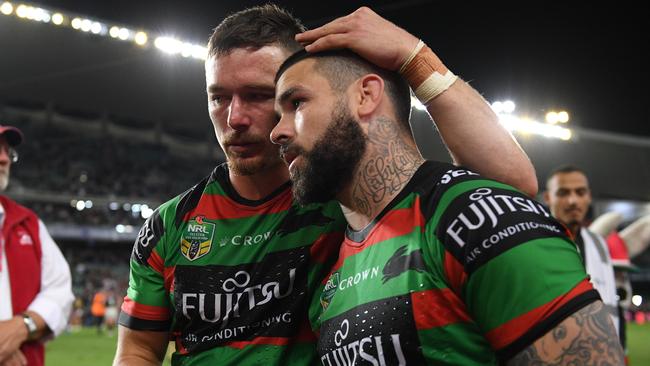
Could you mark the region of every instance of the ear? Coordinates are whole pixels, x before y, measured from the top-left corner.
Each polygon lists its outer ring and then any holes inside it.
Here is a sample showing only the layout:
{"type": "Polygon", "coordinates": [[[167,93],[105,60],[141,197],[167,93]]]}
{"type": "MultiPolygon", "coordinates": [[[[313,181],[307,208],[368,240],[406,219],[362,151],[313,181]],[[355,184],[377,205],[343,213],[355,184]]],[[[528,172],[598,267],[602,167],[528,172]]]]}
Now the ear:
{"type": "Polygon", "coordinates": [[[355,85],[356,87],[354,91],[356,95],[354,99],[356,102],[356,113],[360,120],[365,120],[376,113],[381,105],[384,94],[384,82],[382,78],[375,74],[367,74],[356,81],[355,85]]]}

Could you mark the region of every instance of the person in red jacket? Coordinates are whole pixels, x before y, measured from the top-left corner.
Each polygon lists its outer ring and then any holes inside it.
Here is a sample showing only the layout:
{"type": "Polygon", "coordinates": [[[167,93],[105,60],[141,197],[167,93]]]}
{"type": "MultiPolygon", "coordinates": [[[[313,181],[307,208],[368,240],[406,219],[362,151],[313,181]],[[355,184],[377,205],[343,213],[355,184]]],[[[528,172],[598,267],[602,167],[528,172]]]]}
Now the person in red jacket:
{"type": "MultiPolygon", "coordinates": [[[[30,210],[18,204],[4,195],[0,195],[0,365],[21,365],[38,366],[44,364],[44,350],[43,341],[60,333],[65,329],[74,297],[71,290],[71,277],[69,267],[62,254],[41,220],[30,210]]],[[[9,181],[10,169],[18,160],[18,155],[15,149],[23,140],[23,133],[14,126],[0,125],[0,193],[5,190],[9,181]]]]}

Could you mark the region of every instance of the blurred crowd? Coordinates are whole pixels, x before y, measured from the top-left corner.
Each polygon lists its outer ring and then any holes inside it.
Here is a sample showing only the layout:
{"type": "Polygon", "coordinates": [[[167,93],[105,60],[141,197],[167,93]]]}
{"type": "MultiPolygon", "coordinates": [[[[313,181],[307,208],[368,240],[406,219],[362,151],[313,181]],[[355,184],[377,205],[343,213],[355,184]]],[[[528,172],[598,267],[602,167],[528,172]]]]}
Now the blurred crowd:
{"type": "Polygon", "coordinates": [[[102,137],[75,135],[52,124],[45,126],[26,123],[21,128],[29,140],[29,144],[23,145],[19,151],[21,157],[13,173],[13,184],[32,190],[77,196],[104,196],[109,195],[121,197],[167,198],[179,193],[208,173],[214,162],[210,162],[205,154],[197,154],[197,158],[190,162],[171,153],[168,147],[162,145],[137,143],[107,135],[102,137]]]}

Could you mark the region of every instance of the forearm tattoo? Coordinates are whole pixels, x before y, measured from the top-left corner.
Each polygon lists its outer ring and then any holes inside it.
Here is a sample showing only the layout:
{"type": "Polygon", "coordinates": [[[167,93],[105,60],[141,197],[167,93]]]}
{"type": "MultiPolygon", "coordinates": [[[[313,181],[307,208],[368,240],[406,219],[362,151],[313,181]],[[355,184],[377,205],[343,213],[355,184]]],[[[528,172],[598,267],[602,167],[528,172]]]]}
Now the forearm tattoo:
{"type": "Polygon", "coordinates": [[[405,136],[399,129],[395,122],[384,118],[379,118],[370,124],[368,133],[369,145],[374,146],[376,153],[375,157],[367,162],[360,170],[358,179],[353,191],[353,197],[356,209],[362,213],[369,214],[373,205],[379,203],[387,196],[398,192],[403,188],[420,165],[423,160],[415,148],[404,141],[405,136]]]}
{"type": "Polygon", "coordinates": [[[624,365],[624,355],[618,336],[606,309],[601,301],[597,301],[576,312],[526,349],[509,361],[507,365],[624,365]]]}

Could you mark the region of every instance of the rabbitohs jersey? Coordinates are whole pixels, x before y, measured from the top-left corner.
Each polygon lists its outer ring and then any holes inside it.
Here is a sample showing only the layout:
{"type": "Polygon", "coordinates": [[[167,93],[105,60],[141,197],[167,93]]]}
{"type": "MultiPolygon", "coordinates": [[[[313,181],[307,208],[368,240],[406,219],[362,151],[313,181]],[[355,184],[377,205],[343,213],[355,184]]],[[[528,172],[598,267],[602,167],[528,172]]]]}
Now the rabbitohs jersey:
{"type": "Polygon", "coordinates": [[[210,364],[229,365],[311,365],[317,362],[316,339],[309,326],[309,314],[316,315],[320,306],[314,292],[320,293],[324,277],[332,266],[344,235],[345,222],[337,202],[301,207],[293,203],[290,184],[285,184],[264,200],[250,201],[239,196],[229,182],[227,166],[223,164],[196,186],[159,207],[143,226],[133,248],[129,286],[120,317],[120,324],[135,330],[169,331],[177,346],[171,364],[180,365],[210,364]],[[315,306],[309,307],[313,298],[315,306]]]}
{"type": "Polygon", "coordinates": [[[422,365],[426,364],[473,365],[493,364],[509,359],[577,310],[598,299],[598,295],[589,283],[576,247],[567,236],[564,227],[554,220],[542,205],[504,184],[484,179],[465,169],[437,162],[425,162],[404,189],[368,227],[358,232],[348,231],[337,261],[321,294],[322,313],[313,326],[320,329],[318,349],[321,363],[327,366],[350,365],[422,365]]]}

